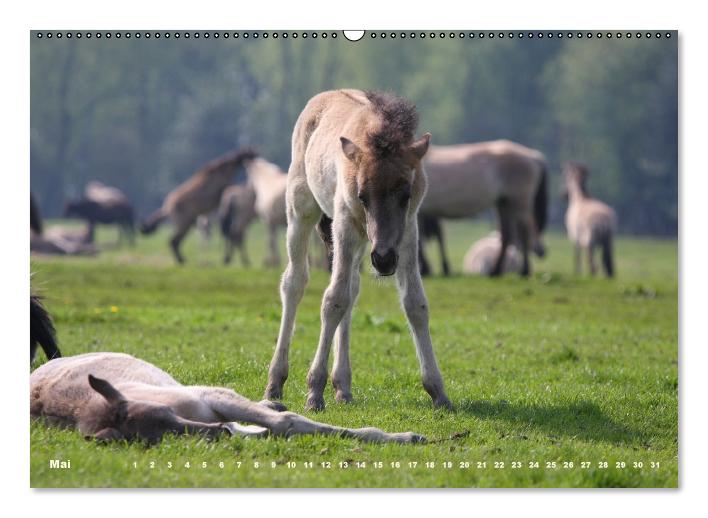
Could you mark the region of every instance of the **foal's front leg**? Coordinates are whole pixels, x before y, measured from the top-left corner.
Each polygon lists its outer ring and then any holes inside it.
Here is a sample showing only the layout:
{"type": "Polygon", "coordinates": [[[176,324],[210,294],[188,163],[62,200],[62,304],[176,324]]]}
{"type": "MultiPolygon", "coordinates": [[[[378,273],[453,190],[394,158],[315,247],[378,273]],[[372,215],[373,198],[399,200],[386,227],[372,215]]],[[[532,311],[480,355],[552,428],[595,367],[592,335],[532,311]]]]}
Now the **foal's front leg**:
{"type": "MultiPolygon", "coordinates": [[[[324,294],[321,307],[321,331],[317,351],[310,368],[307,379],[309,390],[305,409],[311,410],[324,410],[325,406],[323,394],[327,381],[327,366],[330,348],[334,334],[341,322],[348,328],[348,323],[342,321],[346,314],[350,312],[353,303],[352,290],[352,272],[356,258],[361,256],[361,250],[364,244],[363,238],[347,214],[335,216],[334,223],[334,256],[333,270],[330,283],[324,294]]],[[[338,361],[342,359],[339,353],[338,361]]]]}
{"type": "Polygon", "coordinates": [[[349,307],[341,321],[337,329],[335,336],[335,344],[333,365],[332,372],[332,384],[335,390],[335,399],[339,402],[352,402],[351,385],[352,376],[349,356],[350,336],[352,313],[355,304],[359,293],[360,281],[360,268],[362,253],[364,249],[364,244],[363,242],[353,259],[351,285],[351,301],[349,307]]]}
{"type": "Polygon", "coordinates": [[[417,260],[418,256],[417,245],[418,241],[416,220],[412,220],[400,246],[399,264],[396,274],[400,298],[411,328],[421,371],[423,386],[433,400],[434,406],[452,409],[452,405],[445,392],[442,376],[439,370],[432,345],[429,328],[429,316],[427,299],[423,288],[417,260]]]}
{"type": "Polygon", "coordinates": [[[288,263],[281,281],[281,289],[282,313],[280,329],[275,351],[269,368],[268,383],[265,393],[265,399],[281,399],[283,387],[288,375],[288,356],[293,330],[297,308],[302,298],[308,279],[307,246],[313,226],[319,216],[315,211],[307,217],[300,217],[290,210],[287,232],[288,263]]]}

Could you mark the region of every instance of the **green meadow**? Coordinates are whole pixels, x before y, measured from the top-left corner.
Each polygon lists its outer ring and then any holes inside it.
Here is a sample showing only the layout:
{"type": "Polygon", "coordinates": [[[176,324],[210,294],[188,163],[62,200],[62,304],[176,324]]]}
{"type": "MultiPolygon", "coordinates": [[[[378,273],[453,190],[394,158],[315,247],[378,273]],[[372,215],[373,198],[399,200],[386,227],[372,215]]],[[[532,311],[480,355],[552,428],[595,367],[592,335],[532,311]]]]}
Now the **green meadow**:
{"type": "MultiPolygon", "coordinates": [[[[314,419],[348,427],[375,426],[388,431],[413,431],[427,436],[426,445],[377,445],[329,436],[260,439],[168,437],[157,446],[120,443],[102,445],[86,440],[76,431],[47,428],[42,422],[31,423],[31,487],[677,487],[678,481],[678,241],[620,236],[616,243],[617,277],[612,280],[572,275],[572,247],[559,230],[547,234],[548,256],[533,262],[533,277],[475,278],[460,275],[462,256],[472,242],[490,231],[487,223],[458,222],[445,224],[455,276],[426,278],[433,342],[454,411],[434,410],[421,385],[414,348],[393,282],[374,279],[367,263],[352,326],[353,404],[336,404],[330,385],[325,392],[327,407],[323,413],[306,413],[314,419]],[[71,460],[71,469],[49,468],[51,459],[71,460]]],[[[248,247],[255,266],[249,269],[221,263],[222,244],[215,230],[209,243],[193,233],[185,243],[186,266],[175,266],[167,249],[168,229],[138,240],[136,248],[115,248],[115,229],[101,229],[97,239],[104,250],[95,258],[32,257],[32,290],[43,295],[56,324],[61,350],[65,356],[94,351],[124,351],[156,364],[183,383],[227,386],[250,398],[261,400],[279,325],[280,309],[278,286],[281,270],[261,268],[267,236],[258,224],[250,230],[248,247]]],[[[315,352],[320,326],[319,305],[329,274],[315,267],[298,314],[283,402],[293,411],[303,412],[306,392],[306,372],[315,352]]],[[[430,260],[439,272],[435,247],[430,245],[430,260]]],[[[40,350],[35,367],[45,361],[40,350]]]]}

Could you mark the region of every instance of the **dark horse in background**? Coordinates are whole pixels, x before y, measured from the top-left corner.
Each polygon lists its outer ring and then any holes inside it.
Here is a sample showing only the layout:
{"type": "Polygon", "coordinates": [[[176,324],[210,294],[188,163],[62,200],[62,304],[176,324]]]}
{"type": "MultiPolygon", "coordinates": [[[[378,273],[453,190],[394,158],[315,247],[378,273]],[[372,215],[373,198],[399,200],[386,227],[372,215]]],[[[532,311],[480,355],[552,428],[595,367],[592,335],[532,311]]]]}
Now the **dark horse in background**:
{"type": "Polygon", "coordinates": [[[126,196],[117,188],[106,186],[98,182],[90,182],[86,187],[83,198],[69,201],[66,205],[64,211],[64,217],[72,217],[85,220],[91,230],[98,224],[117,225],[119,229],[119,243],[125,238],[132,245],[135,240],[135,219],[133,206],[126,196]]]}
{"type": "MultiPolygon", "coordinates": [[[[539,257],[543,257],[545,250],[540,236],[546,225],[548,204],[546,160],[543,154],[538,151],[507,140],[447,146],[432,146],[424,159],[424,166],[428,175],[428,189],[419,211],[421,238],[437,236],[440,245],[444,273],[448,274],[449,268],[439,219],[448,218],[452,219],[471,217],[490,208],[495,208],[498,215],[502,244],[499,255],[490,276],[499,276],[503,271],[503,263],[507,247],[512,243],[517,243],[523,257],[521,275],[526,276],[530,275],[529,250],[533,250],[539,257]]],[[[422,274],[430,273],[429,263],[424,256],[422,242],[419,248],[422,274]]]]}

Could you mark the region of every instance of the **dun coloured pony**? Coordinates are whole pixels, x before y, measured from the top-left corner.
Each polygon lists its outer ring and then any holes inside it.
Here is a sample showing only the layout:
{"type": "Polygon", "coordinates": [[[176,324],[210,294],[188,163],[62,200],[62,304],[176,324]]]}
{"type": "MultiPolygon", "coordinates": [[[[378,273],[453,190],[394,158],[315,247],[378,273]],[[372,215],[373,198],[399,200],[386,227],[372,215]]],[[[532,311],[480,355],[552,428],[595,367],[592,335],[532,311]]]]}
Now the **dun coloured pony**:
{"type": "MultiPolygon", "coordinates": [[[[428,190],[420,209],[420,214],[428,217],[445,218],[459,218],[470,217],[490,208],[497,208],[502,244],[499,255],[490,275],[497,276],[502,274],[506,248],[515,239],[519,241],[523,258],[522,275],[527,276],[530,272],[528,252],[531,247],[538,256],[543,256],[545,252],[540,235],[546,226],[548,204],[546,162],[543,154],[538,151],[507,140],[444,146],[432,146],[424,161],[429,180],[428,190]]],[[[426,264],[425,258],[421,258],[421,263],[426,264]]]]}
{"type": "MultiPolygon", "coordinates": [[[[401,301],[412,331],[422,374],[423,385],[437,407],[451,407],[434,354],[428,324],[428,305],[419,273],[417,211],[426,189],[426,180],[421,160],[429,147],[430,133],[413,140],[419,118],[413,104],[393,95],[355,90],[337,90],[318,94],[309,101],[295,124],[292,140],[292,156],[287,185],[287,239],[288,263],[281,282],[282,318],[277,344],[270,367],[266,398],[279,400],[288,372],[288,354],[297,309],[308,279],[308,245],[313,226],[331,223],[333,254],[333,271],[321,305],[321,331],[317,352],[309,370],[306,409],[323,410],[325,406],[323,394],[327,379],[327,365],[331,344],[336,335],[332,380],[337,401],[351,401],[351,368],[349,360],[349,343],[352,309],[359,292],[359,270],[367,240],[372,244],[371,263],[380,276],[396,275],[401,301]]],[[[328,229],[319,229],[326,235],[328,229]]]]}
{"type": "Polygon", "coordinates": [[[141,440],[150,444],[158,442],[166,434],[202,434],[208,437],[216,437],[225,434],[259,437],[269,434],[287,437],[300,434],[328,434],[354,438],[369,442],[415,443],[425,441],[424,437],[413,433],[387,433],[375,428],[348,429],[316,422],[292,412],[287,412],[283,405],[267,401],[255,403],[227,388],[200,386],[183,386],[168,374],[155,366],[126,354],[98,352],[52,360],[35,370],[30,377],[30,413],[32,418],[42,418],[50,424],[77,429],[86,437],[103,441],[118,440],[141,440]],[[238,422],[251,423],[256,426],[244,426],[238,422]]]}
{"type": "Polygon", "coordinates": [[[568,235],[575,248],[575,274],[581,274],[582,250],[586,253],[591,276],[596,274],[596,266],[594,258],[594,249],[598,246],[602,248],[602,261],[605,273],[609,277],[614,276],[613,251],[613,237],[616,227],[616,215],[612,208],[600,201],[590,197],[587,188],[587,182],[588,170],[584,165],[576,163],[567,163],[564,168],[564,181],[562,195],[568,199],[569,204],[565,217],[565,222],[568,235]]]}
{"type": "Polygon", "coordinates": [[[232,181],[237,168],[246,160],[256,157],[255,151],[246,149],[228,153],[210,161],[187,180],[169,193],[163,202],[162,207],[149,216],[141,225],[141,233],[146,234],[153,233],[163,221],[169,218],[174,226],[173,234],[170,240],[170,245],[176,261],[181,264],[185,262],[180,250],[181,242],[200,214],[208,214],[218,208],[223,191],[232,181]]]}
{"type": "Polygon", "coordinates": [[[245,166],[248,177],[248,181],[256,193],[255,208],[256,213],[268,230],[269,240],[269,250],[270,254],[265,261],[266,266],[280,266],[280,255],[277,238],[278,228],[286,226],[287,222],[286,211],[286,197],[287,175],[276,165],[260,157],[245,161],[245,166]]]}
{"type": "Polygon", "coordinates": [[[85,220],[89,226],[94,226],[97,224],[102,224],[117,225],[119,229],[119,242],[125,237],[129,243],[134,243],[134,213],[131,203],[98,201],[84,197],[84,198],[70,201],[65,205],[64,214],[65,217],[73,217],[85,220]]]}
{"type": "Polygon", "coordinates": [[[246,232],[247,228],[256,215],[255,209],[256,193],[250,184],[234,185],[227,188],[223,193],[218,211],[222,234],[225,238],[226,244],[224,263],[230,264],[234,248],[239,249],[243,266],[250,266],[250,261],[246,247],[246,232]]]}

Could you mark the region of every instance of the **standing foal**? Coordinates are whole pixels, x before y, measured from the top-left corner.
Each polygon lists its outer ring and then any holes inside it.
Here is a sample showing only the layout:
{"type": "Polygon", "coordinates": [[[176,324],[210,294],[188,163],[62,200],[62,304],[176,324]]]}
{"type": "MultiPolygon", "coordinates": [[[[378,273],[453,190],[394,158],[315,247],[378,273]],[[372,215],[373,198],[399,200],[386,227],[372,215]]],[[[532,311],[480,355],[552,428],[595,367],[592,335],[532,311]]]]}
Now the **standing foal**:
{"type": "Polygon", "coordinates": [[[564,169],[564,188],[562,194],[568,198],[569,204],[565,217],[565,222],[569,238],[575,246],[575,274],[581,274],[581,249],[586,251],[591,276],[597,272],[594,257],[594,248],[599,245],[602,249],[603,266],[607,277],[613,277],[614,271],[612,246],[613,236],[616,225],[616,215],[612,208],[600,201],[590,197],[586,187],[588,172],[585,166],[575,163],[567,163],[564,169]]]}
{"type": "Polygon", "coordinates": [[[352,309],[359,292],[359,270],[367,240],[372,243],[371,263],[379,275],[387,276],[395,274],[402,304],[411,327],[422,374],[423,385],[437,407],[451,407],[433,351],[428,324],[428,305],[419,273],[417,211],[426,189],[426,180],[421,161],[428,148],[430,133],[414,141],[418,118],[414,105],[407,100],[390,95],[352,90],[322,92],[310,100],[296,122],[292,140],[292,161],[288,176],[286,203],[288,224],[287,235],[288,263],[281,282],[282,318],[276,349],[270,366],[266,397],[279,400],[288,372],[288,353],[297,309],[308,279],[307,247],[313,226],[319,221],[321,227],[332,223],[333,269],[330,283],[324,294],[321,309],[321,331],[317,352],[309,370],[307,409],[323,411],[325,404],[323,394],[327,379],[327,364],[331,344],[336,333],[336,342],[332,380],[338,402],[351,402],[351,368],[349,360],[349,339],[352,309]]]}

